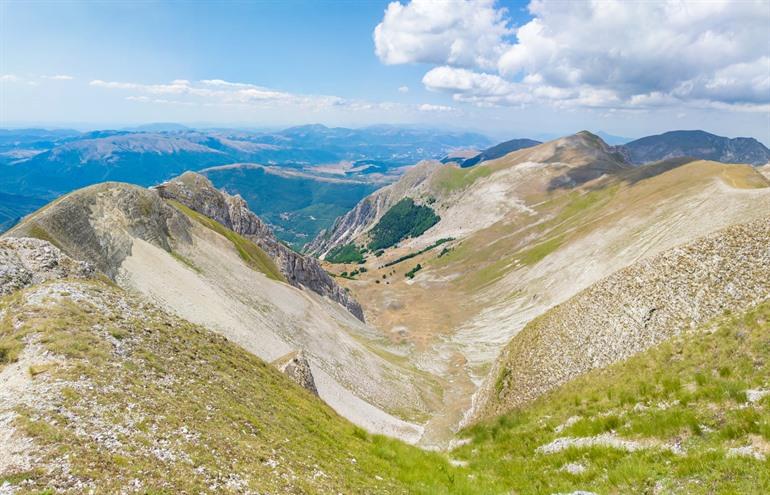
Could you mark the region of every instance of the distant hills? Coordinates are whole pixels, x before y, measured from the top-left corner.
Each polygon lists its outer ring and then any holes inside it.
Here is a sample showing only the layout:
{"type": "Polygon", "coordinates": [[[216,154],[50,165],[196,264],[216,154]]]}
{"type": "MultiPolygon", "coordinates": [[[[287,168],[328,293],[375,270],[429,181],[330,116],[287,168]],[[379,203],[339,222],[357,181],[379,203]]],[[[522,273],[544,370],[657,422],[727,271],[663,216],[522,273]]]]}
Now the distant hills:
{"type": "MultiPolygon", "coordinates": [[[[300,248],[369,193],[398,179],[406,169],[423,160],[434,159],[468,168],[540,143],[531,139],[514,139],[492,146],[489,139],[476,133],[444,131],[384,125],[353,129],[314,124],[293,127],[277,131],[256,131],[232,129],[195,130],[178,124],[158,123],[127,129],[84,132],[64,129],[54,130],[38,129],[0,130],[0,194],[0,229],[5,229],[40,205],[70,191],[103,181],[121,181],[146,186],[158,183],[187,171],[210,170],[205,173],[217,186],[242,195],[257,214],[264,216],[282,240],[300,248]],[[9,201],[7,195],[18,197],[9,201]]],[[[677,157],[688,157],[731,163],[766,164],[770,159],[770,150],[753,138],[727,138],[700,131],[674,131],[617,145],[626,139],[604,134],[615,151],[633,165],[677,157]]]]}
{"type": "Polygon", "coordinates": [[[627,154],[628,160],[635,164],[640,164],[672,158],[687,157],[717,161],[725,163],[742,163],[756,165],[763,165],[770,162],[770,150],[754,138],[741,137],[737,138],[730,138],[719,136],[698,130],[682,130],[667,132],[659,135],[649,136],[627,143],[621,147],[627,154]]]}
{"type": "Polygon", "coordinates": [[[542,143],[539,141],[528,139],[515,139],[498,144],[489,148],[476,155],[461,162],[460,166],[464,168],[472,166],[483,161],[499,158],[517,150],[530,147],[540,144],[542,143]]]}
{"type": "Polygon", "coordinates": [[[275,132],[262,132],[231,129],[197,130],[163,122],[130,129],[86,132],[36,129],[0,130],[0,192],[24,196],[34,200],[21,202],[12,212],[0,208],[0,226],[6,228],[20,216],[34,210],[33,204],[41,205],[67,192],[103,181],[122,181],[144,186],[156,184],[187,171],[240,163],[259,164],[297,172],[293,175],[243,173],[236,168],[220,170],[212,174],[217,184],[248,197],[251,205],[264,205],[266,209],[256,210],[278,226],[277,233],[283,239],[300,245],[374,189],[397,178],[404,168],[424,159],[439,158],[458,148],[482,148],[491,144],[489,139],[479,134],[386,126],[375,126],[358,129],[331,128],[320,125],[298,126],[275,132]],[[287,228],[287,221],[294,221],[300,228],[287,228]],[[355,182],[345,182],[337,179],[351,179],[355,182]],[[277,210],[277,203],[287,208],[277,210]],[[256,176],[264,180],[249,181],[256,176]],[[238,182],[241,178],[250,180],[245,183],[238,182]]]}

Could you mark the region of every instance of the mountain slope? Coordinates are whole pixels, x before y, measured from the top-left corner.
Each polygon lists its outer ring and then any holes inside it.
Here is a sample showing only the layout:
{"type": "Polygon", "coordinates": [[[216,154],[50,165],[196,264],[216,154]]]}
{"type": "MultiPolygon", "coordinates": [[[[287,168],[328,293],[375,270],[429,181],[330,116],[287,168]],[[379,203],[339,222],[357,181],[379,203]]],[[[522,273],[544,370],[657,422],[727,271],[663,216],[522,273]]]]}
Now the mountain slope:
{"type": "Polygon", "coordinates": [[[672,158],[689,157],[726,163],[743,163],[755,165],[763,165],[770,162],[770,150],[754,138],[729,138],[718,136],[702,131],[671,131],[658,135],[645,137],[625,144],[619,147],[627,155],[632,163],[641,164],[672,158]]]}
{"type": "MultiPolygon", "coordinates": [[[[375,432],[385,432],[415,441],[420,435],[420,427],[401,419],[418,420],[427,413],[431,387],[429,378],[402,364],[387,352],[376,351],[378,336],[339,304],[310,290],[300,290],[277,279],[283,278],[271,257],[251,240],[198,213],[163,199],[157,192],[126,184],[105,183],[71,193],[30,216],[5,235],[13,237],[30,236],[50,241],[75,259],[89,261],[123,287],[139,292],[162,307],[190,321],[220,333],[262,359],[272,361],[292,351],[303,350],[310,361],[319,395],[341,414],[375,432]]],[[[243,222],[229,221],[234,225],[258,225],[238,198],[228,198],[243,222]]],[[[215,194],[214,199],[227,201],[227,197],[215,194]]],[[[290,273],[297,273],[301,266],[295,266],[290,273]]],[[[221,210],[212,207],[210,214],[221,210]]]]}
{"type": "Polygon", "coordinates": [[[687,329],[698,326],[726,311],[740,313],[770,297],[770,216],[750,223],[733,226],[688,244],[640,261],[613,274],[535,319],[516,335],[500,356],[475,400],[477,408],[475,417],[492,417],[532,400],[553,388],[591,370],[625,359],[687,329]]]}
{"type": "Polygon", "coordinates": [[[163,198],[176,201],[187,207],[212,219],[236,233],[244,236],[259,245],[271,258],[277,262],[285,279],[295,287],[306,287],[321,295],[336,301],[349,310],[354,316],[363,321],[363,313],[359,304],[338,286],[318,264],[315,259],[302,256],[279,242],[274,236],[269,227],[247,207],[246,202],[239,196],[232,196],[215,188],[207,178],[192,172],[188,172],[155,188],[163,198]]]}
{"type": "Polygon", "coordinates": [[[6,493],[36,493],[40,491],[116,493],[126,491],[192,493],[409,493],[419,489],[418,472],[447,466],[439,455],[425,453],[381,437],[372,437],[344,420],[321,401],[248,352],[224,338],[167,313],[136,296],[102,282],[55,281],[33,287],[0,300],[4,320],[0,329],[3,345],[14,344],[15,357],[0,359],[0,438],[4,441],[0,460],[0,485],[6,493]]]}
{"type": "Polygon", "coordinates": [[[369,196],[352,212],[339,220],[333,232],[319,237],[311,247],[320,255],[350,244],[356,250],[368,245],[370,231],[393,205],[406,197],[431,208],[441,220],[417,238],[406,239],[381,253],[362,252],[363,264],[326,264],[363,305],[367,321],[380,330],[410,361],[444,379],[444,404],[427,423],[423,443],[440,442],[455,427],[471,404],[469,398],[486,377],[498,354],[528,322],[596,282],[633,263],[734,224],[760,218],[770,206],[770,183],[752,167],[679,159],[633,168],[611,147],[587,132],[511,153],[466,169],[430,162],[415,168],[414,174],[369,196]]]}

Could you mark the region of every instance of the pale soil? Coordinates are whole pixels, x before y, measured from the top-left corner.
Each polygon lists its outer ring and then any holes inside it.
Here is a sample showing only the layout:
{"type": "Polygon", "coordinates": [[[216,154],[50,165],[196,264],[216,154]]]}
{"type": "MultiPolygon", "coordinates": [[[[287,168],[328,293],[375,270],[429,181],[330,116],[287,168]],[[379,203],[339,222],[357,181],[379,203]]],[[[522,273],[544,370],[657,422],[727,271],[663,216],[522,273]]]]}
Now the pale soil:
{"type": "Polygon", "coordinates": [[[193,229],[194,246],[175,245],[176,250],[191,261],[200,273],[175,259],[167,252],[145,241],[134,239],[131,254],[122,264],[118,283],[146,295],[155,302],[192,322],[201,324],[226,336],[268,362],[301,348],[310,360],[320,397],[342,415],[370,431],[398,437],[412,442],[421,435],[422,427],[399,419],[386,411],[425,411],[425,406],[418,391],[417,379],[408,371],[377,356],[361,343],[374,333],[337,305],[309,291],[300,291],[286,284],[276,282],[246,267],[228,240],[201,226],[195,225],[193,229]]]}
{"type": "Polygon", "coordinates": [[[29,367],[55,362],[53,358],[37,344],[30,344],[25,347],[17,361],[4,367],[0,371],[0,447],[0,476],[29,470],[34,466],[36,459],[36,449],[33,440],[17,430],[14,426],[17,415],[15,408],[24,405],[39,406],[47,402],[49,394],[48,388],[44,381],[44,377],[33,378],[29,367]]]}

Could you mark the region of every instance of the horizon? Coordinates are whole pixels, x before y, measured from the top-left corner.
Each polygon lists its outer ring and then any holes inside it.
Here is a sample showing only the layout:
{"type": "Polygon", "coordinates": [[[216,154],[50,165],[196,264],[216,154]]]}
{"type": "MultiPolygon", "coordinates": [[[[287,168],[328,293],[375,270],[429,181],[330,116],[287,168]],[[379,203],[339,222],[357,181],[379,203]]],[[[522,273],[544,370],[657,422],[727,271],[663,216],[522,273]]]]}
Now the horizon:
{"type": "Polygon", "coordinates": [[[289,129],[300,127],[322,126],[329,129],[345,129],[360,130],[383,127],[406,129],[413,129],[438,132],[459,133],[465,132],[479,134],[497,143],[518,139],[533,139],[545,142],[576,134],[582,132],[589,132],[607,142],[608,138],[629,142],[647,137],[665,134],[673,132],[703,132],[721,137],[726,137],[731,139],[742,138],[754,139],[767,148],[768,143],[754,136],[742,135],[721,135],[705,129],[669,129],[654,134],[633,136],[621,135],[601,129],[579,129],[564,134],[544,133],[535,133],[527,135],[506,136],[469,128],[435,126],[423,124],[391,124],[375,123],[357,126],[332,126],[316,122],[310,122],[284,126],[253,126],[233,124],[195,123],[184,124],[177,122],[145,122],[147,123],[121,124],[100,126],[96,124],[88,125],[75,123],[58,125],[42,123],[26,125],[12,125],[6,126],[0,125],[0,130],[12,131],[17,130],[49,130],[73,131],[83,133],[102,131],[133,132],[138,133],[153,133],[174,132],[187,130],[196,131],[225,131],[229,130],[260,133],[278,132],[289,129]],[[178,126],[185,129],[171,130],[159,129],[157,130],[140,128],[154,126],[178,126]]]}
{"type": "Polygon", "coordinates": [[[615,2],[561,4],[548,1],[451,1],[452,9],[431,0],[364,2],[303,2],[240,4],[203,2],[194,4],[149,3],[25,2],[5,0],[0,9],[0,127],[112,128],[169,121],[197,128],[277,129],[318,122],[329,127],[356,128],[382,124],[478,132],[494,138],[562,136],[586,128],[632,139],[676,129],[699,129],[729,137],[753,137],[764,143],[770,142],[770,46],[765,42],[770,11],[762,0],[737,4],[691,2],[630,4],[615,2]]]}

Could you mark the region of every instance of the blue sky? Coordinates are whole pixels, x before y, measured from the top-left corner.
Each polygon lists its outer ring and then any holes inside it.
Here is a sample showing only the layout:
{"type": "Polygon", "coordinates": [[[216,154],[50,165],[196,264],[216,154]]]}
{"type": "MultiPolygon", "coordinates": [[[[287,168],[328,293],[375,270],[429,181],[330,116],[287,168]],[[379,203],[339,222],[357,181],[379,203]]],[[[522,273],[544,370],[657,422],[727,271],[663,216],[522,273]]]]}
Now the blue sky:
{"type": "Polygon", "coordinates": [[[702,128],[727,135],[751,135],[770,142],[770,4],[767,0],[747,1],[745,8],[702,8],[703,2],[674,2],[687,8],[673,11],[670,4],[647,2],[628,7],[628,2],[495,2],[491,0],[341,1],[199,2],[53,2],[0,0],[0,125],[48,124],[99,127],[165,121],[199,124],[263,127],[315,122],[356,126],[379,123],[404,123],[478,130],[500,137],[557,135],[585,128],[633,137],[676,128],[702,128]]]}

